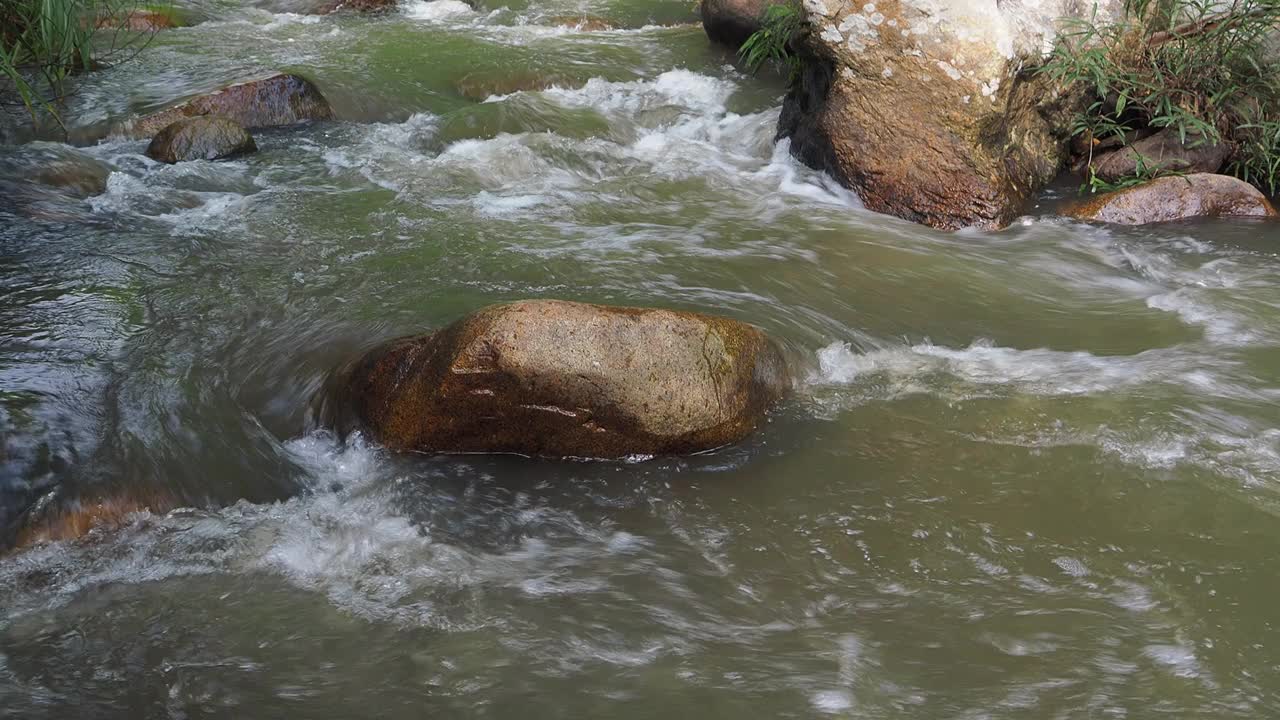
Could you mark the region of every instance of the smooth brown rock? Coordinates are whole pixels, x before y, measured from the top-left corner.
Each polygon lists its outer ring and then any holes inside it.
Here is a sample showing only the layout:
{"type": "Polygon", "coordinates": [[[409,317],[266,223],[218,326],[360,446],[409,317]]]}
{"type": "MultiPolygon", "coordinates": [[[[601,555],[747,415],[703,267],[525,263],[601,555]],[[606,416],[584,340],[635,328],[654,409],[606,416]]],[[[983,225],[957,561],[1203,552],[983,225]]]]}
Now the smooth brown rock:
{"type": "Polygon", "coordinates": [[[211,115],[226,117],[249,129],[290,125],[304,121],[332,119],[333,113],[327,101],[316,87],[306,79],[294,74],[277,74],[272,76],[231,85],[216,92],[194,98],[180,105],[133,121],[116,129],[118,133],[136,137],[150,137],[177,120],[189,117],[211,115]]]}
{"type": "Polygon", "coordinates": [[[1113,183],[1145,173],[1151,174],[1180,172],[1195,173],[1214,173],[1221,169],[1230,154],[1230,147],[1224,144],[1206,143],[1196,144],[1195,138],[1188,138],[1188,144],[1183,144],[1178,133],[1172,129],[1166,129],[1129,145],[1096,158],[1093,164],[1094,175],[1107,182],[1113,183]]]}
{"type": "Polygon", "coordinates": [[[1209,174],[1193,174],[1159,178],[1130,188],[1102,195],[1070,209],[1067,214],[1075,218],[1115,224],[1137,225],[1201,217],[1275,217],[1277,211],[1260,191],[1243,181],[1229,176],[1209,174]]]}
{"type": "Polygon", "coordinates": [[[431,335],[394,341],[366,355],[341,376],[337,392],[338,424],[344,430],[362,429],[386,447],[399,451],[515,453],[532,456],[596,458],[693,453],[740,441],[761,421],[767,409],[790,389],[790,377],[781,349],[758,328],[734,320],[688,312],[604,306],[559,301],[524,301],[484,308],[431,335]]]}
{"type": "Polygon", "coordinates": [[[162,129],[152,140],[146,151],[147,156],[158,161],[172,163],[194,160],[214,160],[257,151],[256,143],[247,130],[232,120],[218,116],[200,116],[178,120],[162,129]]]}
{"type": "MultiPolygon", "coordinates": [[[[1053,44],[1063,19],[1094,12],[1095,3],[1080,4],[1071,0],[1043,0],[1037,3],[949,2],[942,0],[894,0],[872,3],[861,0],[802,0],[806,31],[793,45],[803,69],[786,97],[779,124],[779,136],[791,139],[791,152],[805,164],[827,172],[858,194],[867,208],[943,229],[1004,227],[1021,212],[1029,195],[1054,177],[1065,160],[1071,113],[1079,98],[1056,87],[1048,77],[1030,70],[1053,44]]],[[[1121,0],[1100,0],[1095,6],[1100,19],[1123,10],[1121,0]]]]}
{"type": "Polygon", "coordinates": [[[710,40],[736,50],[754,33],[762,27],[762,17],[768,7],[775,4],[785,4],[785,0],[703,0],[698,4],[704,30],[710,40]]]}

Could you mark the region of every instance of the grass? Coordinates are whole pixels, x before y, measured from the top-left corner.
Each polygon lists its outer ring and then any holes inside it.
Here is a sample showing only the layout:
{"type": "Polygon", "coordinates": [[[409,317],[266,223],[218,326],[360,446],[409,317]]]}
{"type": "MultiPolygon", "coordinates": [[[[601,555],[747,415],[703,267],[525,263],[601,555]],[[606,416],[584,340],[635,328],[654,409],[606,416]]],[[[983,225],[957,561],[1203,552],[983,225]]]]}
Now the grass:
{"type": "MultiPolygon", "coordinates": [[[[1065,20],[1056,49],[1040,71],[1064,85],[1084,88],[1089,100],[1072,121],[1072,135],[1083,137],[1089,146],[1112,137],[1126,144],[1135,131],[1172,129],[1184,145],[1227,144],[1231,151],[1227,171],[1275,195],[1280,186],[1280,63],[1266,52],[1265,44],[1280,22],[1280,0],[1128,0],[1121,18],[1091,17],[1065,20]]],[[[1135,176],[1119,181],[1127,184],[1159,174],[1141,167],[1135,176]]],[[[1086,187],[1095,190],[1111,189],[1091,174],[1086,187]]]]}
{"type": "Polygon", "coordinates": [[[113,5],[111,0],[0,0],[0,78],[8,82],[0,85],[0,94],[8,87],[36,122],[39,111],[44,111],[61,125],[55,105],[66,93],[67,81],[73,74],[91,69],[102,61],[120,58],[143,47],[151,34],[103,28],[114,18],[122,18],[135,10],[151,6],[113,5]],[[110,36],[105,44],[100,38],[105,34],[110,36]]]}
{"type": "Polygon", "coordinates": [[[761,28],[751,35],[737,51],[749,72],[756,73],[765,63],[774,62],[789,67],[793,76],[798,69],[798,59],[790,50],[790,43],[798,34],[802,28],[804,19],[803,14],[797,6],[790,4],[777,4],[767,6],[760,17],[761,28]]]}

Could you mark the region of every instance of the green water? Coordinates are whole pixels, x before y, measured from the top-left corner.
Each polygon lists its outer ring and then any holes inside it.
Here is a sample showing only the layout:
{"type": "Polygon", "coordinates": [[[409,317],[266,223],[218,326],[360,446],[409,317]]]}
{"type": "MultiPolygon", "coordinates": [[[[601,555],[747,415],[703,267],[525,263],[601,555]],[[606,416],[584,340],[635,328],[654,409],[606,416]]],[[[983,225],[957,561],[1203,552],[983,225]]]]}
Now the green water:
{"type": "Polygon", "coordinates": [[[312,18],[224,1],[199,5],[200,25],[160,34],[137,60],[83,78],[71,103],[72,138],[96,139],[111,122],[268,70],[311,76],[334,104],[338,121],[257,133],[260,153],[227,162],[158,166],[141,155],[145,142],[33,143],[0,147],[0,519],[10,536],[23,515],[108,497],[161,498],[182,510],[132,516],[125,527],[0,557],[0,716],[27,718],[803,717],[1008,719],[1280,717],[1280,283],[1280,225],[1224,222],[1130,229],[1092,227],[1055,217],[1056,190],[1006,232],[943,234],[862,210],[852,196],[792,160],[772,139],[783,86],[778,76],[746,77],[704,39],[687,2],[595,1],[466,6],[412,1],[390,16],[312,18]],[[312,426],[307,409],[329,370],[387,337],[432,329],[484,304],[530,296],[693,309],[738,317],[766,328],[795,351],[804,385],[750,440],[708,456],[624,464],[471,457],[397,457],[312,426]],[[585,33],[550,25],[550,17],[601,16],[619,30],[585,33]],[[553,78],[558,88],[508,94],[512,80],[553,78]],[[73,176],[98,193],[54,183],[73,176]]]}

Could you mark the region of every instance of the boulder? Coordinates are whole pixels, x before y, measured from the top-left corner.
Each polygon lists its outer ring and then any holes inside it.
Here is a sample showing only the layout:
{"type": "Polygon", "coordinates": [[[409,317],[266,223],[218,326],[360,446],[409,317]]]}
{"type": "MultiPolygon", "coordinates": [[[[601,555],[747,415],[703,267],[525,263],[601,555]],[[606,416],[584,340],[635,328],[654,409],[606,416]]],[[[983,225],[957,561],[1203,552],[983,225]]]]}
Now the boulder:
{"type": "Polygon", "coordinates": [[[394,451],[514,453],[531,456],[597,458],[692,453],[716,448],[743,439],[762,419],[767,409],[790,389],[791,378],[780,348],[758,328],[734,320],[688,312],[594,305],[559,301],[524,301],[484,308],[431,335],[396,340],[367,354],[338,378],[335,421],[343,431],[361,430],[394,451]]]}
{"type": "Polygon", "coordinates": [[[1137,225],[1200,217],[1275,217],[1276,211],[1264,195],[1248,183],[1233,177],[1211,174],[1162,177],[1127,189],[1102,195],[1069,209],[1067,214],[1078,219],[1126,225],[1137,225]]]}
{"type": "Polygon", "coordinates": [[[212,93],[195,97],[175,107],[137,119],[116,129],[117,133],[137,137],[151,137],[174,122],[183,118],[208,115],[216,115],[228,118],[249,129],[289,125],[305,121],[330,119],[334,116],[330,105],[313,83],[295,74],[277,74],[272,76],[231,85],[212,93]]]}
{"type": "Polygon", "coordinates": [[[165,127],[153,138],[146,151],[147,155],[158,162],[172,163],[193,160],[214,160],[257,151],[256,143],[247,130],[233,120],[218,116],[198,116],[178,120],[165,127]]]}
{"type": "Polygon", "coordinates": [[[1176,129],[1167,129],[1099,157],[1093,163],[1093,171],[1095,176],[1107,182],[1113,183],[1143,174],[1182,172],[1195,173],[1216,173],[1223,165],[1231,152],[1227,144],[1204,142],[1190,136],[1184,145],[1176,129]]]}
{"type": "Polygon", "coordinates": [[[711,41],[724,45],[736,50],[755,32],[761,28],[761,20],[765,10],[772,4],[784,4],[778,0],[702,0],[699,6],[700,13],[704,30],[711,41]]]}
{"type": "Polygon", "coordinates": [[[1103,17],[1121,12],[1123,0],[1080,3],[1075,0],[893,0],[878,3],[861,0],[803,0],[807,32],[793,44],[801,61],[801,73],[784,101],[778,136],[791,139],[791,152],[808,165],[825,171],[861,197],[867,208],[944,229],[1003,227],[1018,215],[1030,194],[1053,178],[1065,160],[1069,120],[1077,99],[1052,86],[1048,78],[1029,69],[1051,49],[1063,17],[1084,17],[1095,10],[1103,17]]]}

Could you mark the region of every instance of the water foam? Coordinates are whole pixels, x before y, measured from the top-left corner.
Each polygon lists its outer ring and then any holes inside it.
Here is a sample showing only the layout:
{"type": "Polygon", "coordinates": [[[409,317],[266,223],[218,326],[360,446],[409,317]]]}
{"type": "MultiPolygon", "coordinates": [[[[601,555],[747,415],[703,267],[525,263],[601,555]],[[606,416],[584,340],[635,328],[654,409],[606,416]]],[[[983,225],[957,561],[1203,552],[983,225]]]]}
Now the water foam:
{"type": "Polygon", "coordinates": [[[861,353],[854,352],[848,343],[835,341],[817,352],[818,368],[809,381],[815,385],[844,385],[859,382],[873,375],[884,381],[890,395],[937,391],[956,397],[982,396],[997,387],[1042,396],[1081,395],[1097,394],[1148,383],[1173,382],[1199,369],[1200,357],[1177,348],[1151,350],[1132,356],[1103,357],[1086,352],[1002,347],[981,339],[966,348],[952,348],[925,343],[908,346],[892,346],[861,353]]]}
{"type": "Polygon", "coordinates": [[[459,0],[413,0],[400,6],[402,14],[410,19],[438,23],[476,15],[475,10],[468,4],[459,0]]]}

